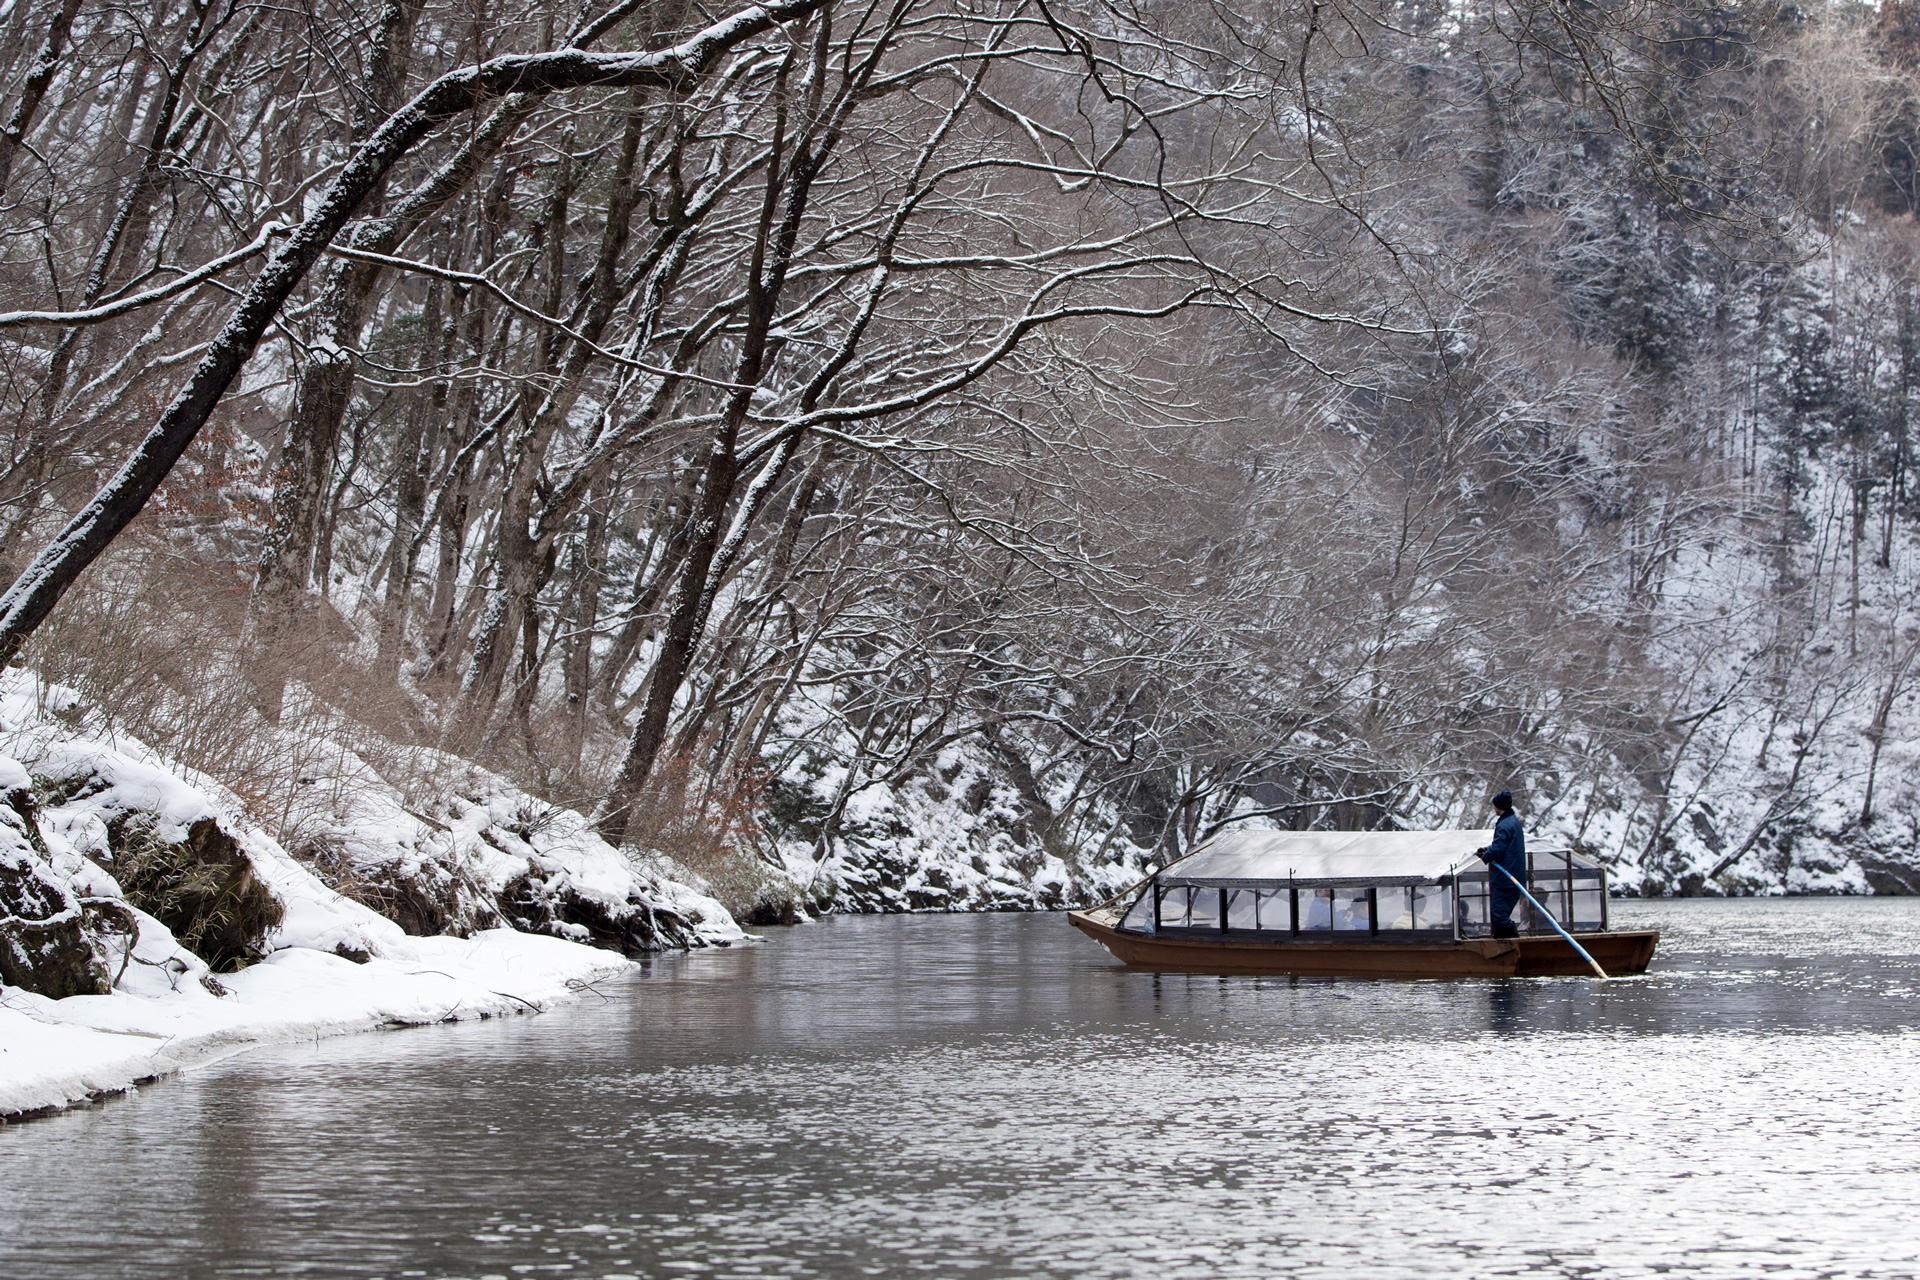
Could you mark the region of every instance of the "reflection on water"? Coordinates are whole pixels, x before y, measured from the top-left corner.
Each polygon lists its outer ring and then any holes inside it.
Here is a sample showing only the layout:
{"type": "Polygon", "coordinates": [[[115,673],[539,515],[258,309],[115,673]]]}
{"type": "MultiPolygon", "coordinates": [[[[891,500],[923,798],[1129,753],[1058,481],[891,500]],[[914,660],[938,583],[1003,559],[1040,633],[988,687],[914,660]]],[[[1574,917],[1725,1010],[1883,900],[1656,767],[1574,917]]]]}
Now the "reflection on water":
{"type": "Polygon", "coordinates": [[[1651,975],[1603,984],[1581,979],[1418,983],[1162,976],[1123,970],[1056,916],[852,918],[776,933],[765,947],[663,961],[575,1007],[537,1018],[354,1038],[247,1055],[95,1109],[0,1131],[0,1276],[21,1277],[215,1276],[1288,1276],[1912,1276],[1920,1273],[1915,1138],[1920,1118],[1920,899],[1615,903],[1615,925],[1666,931],[1651,975]]]}

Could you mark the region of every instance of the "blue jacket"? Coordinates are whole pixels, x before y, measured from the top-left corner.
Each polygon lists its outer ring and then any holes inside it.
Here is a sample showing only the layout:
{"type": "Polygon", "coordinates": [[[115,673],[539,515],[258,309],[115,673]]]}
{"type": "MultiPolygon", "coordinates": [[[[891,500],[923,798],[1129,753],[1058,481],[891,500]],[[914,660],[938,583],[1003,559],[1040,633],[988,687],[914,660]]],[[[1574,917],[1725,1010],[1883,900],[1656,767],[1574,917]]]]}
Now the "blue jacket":
{"type": "Polygon", "coordinates": [[[1527,862],[1522,824],[1516,815],[1510,812],[1501,817],[1496,824],[1493,836],[1482,858],[1490,865],[1497,863],[1523,882],[1526,878],[1527,862]]]}

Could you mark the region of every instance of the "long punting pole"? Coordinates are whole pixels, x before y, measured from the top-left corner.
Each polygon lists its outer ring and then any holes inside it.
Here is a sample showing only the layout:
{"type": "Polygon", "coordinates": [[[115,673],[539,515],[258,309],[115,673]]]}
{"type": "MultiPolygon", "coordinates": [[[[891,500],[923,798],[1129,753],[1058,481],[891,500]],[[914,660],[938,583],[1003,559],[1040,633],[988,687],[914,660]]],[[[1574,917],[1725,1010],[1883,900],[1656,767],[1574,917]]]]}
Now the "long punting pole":
{"type": "Polygon", "coordinates": [[[1587,962],[1599,978],[1606,980],[1609,976],[1587,951],[1528,890],[1511,872],[1498,863],[1490,863],[1510,880],[1533,907],[1543,915],[1553,927],[1587,962]]]}

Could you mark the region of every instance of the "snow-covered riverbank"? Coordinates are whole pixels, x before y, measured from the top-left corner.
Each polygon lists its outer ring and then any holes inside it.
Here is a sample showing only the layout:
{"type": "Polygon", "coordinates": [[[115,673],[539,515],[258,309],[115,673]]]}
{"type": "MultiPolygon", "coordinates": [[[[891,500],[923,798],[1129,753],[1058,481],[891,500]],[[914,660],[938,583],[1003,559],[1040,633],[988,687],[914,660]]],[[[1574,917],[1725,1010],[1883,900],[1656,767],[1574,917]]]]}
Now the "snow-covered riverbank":
{"type": "Polygon", "coordinates": [[[216,996],[185,961],[125,975],[112,994],[54,1000],[12,987],[0,990],[0,1115],[57,1108],[256,1046],[389,1027],[538,1011],[572,996],[582,983],[625,969],[632,963],[613,953],[552,938],[499,929],[472,937],[405,939],[363,965],[310,947],[283,947],[258,964],[216,979],[226,994],[216,996]]]}
{"type": "Polygon", "coordinates": [[[362,859],[402,862],[420,883],[436,877],[456,885],[462,910],[437,931],[402,924],[333,888],[247,816],[247,805],[223,786],[73,712],[70,698],[15,671],[0,679],[0,1116],[55,1108],[252,1046],[385,1027],[537,1011],[572,995],[584,983],[628,968],[637,950],[734,945],[748,938],[724,907],[641,856],[606,845],[578,812],[550,807],[531,814],[531,798],[476,770],[469,797],[451,797],[439,818],[413,812],[366,770],[354,779],[339,819],[362,859]]]}

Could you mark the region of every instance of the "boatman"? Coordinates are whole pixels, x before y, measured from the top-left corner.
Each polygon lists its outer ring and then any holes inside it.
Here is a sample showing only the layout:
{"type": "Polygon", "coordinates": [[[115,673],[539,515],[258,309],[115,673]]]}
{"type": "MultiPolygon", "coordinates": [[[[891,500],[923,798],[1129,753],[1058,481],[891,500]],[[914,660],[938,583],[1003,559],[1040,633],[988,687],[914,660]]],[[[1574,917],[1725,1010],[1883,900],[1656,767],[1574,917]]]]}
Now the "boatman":
{"type": "Polygon", "coordinates": [[[1518,929],[1510,917],[1521,896],[1519,885],[1527,878],[1527,861],[1522,823],[1514,813],[1511,792],[1504,790],[1492,797],[1491,803],[1498,815],[1491,843],[1475,852],[1490,868],[1490,918],[1492,937],[1509,938],[1518,936],[1518,929]],[[1503,874],[1494,867],[1504,868],[1510,874],[1503,874]]]}

